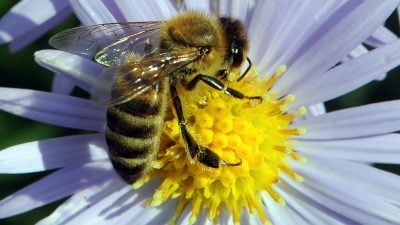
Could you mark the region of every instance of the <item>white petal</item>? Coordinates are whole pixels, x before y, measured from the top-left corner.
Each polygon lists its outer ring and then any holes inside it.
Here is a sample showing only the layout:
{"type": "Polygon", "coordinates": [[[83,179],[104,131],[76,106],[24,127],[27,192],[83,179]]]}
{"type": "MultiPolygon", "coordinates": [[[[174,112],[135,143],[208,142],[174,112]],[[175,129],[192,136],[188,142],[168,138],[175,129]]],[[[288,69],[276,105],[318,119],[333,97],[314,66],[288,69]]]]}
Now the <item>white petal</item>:
{"type": "Polygon", "coordinates": [[[315,117],[310,117],[304,120],[295,121],[293,126],[306,128],[307,132],[298,139],[334,139],[341,138],[362,137],[389,133],[395,131],[400,130],[400,101],[388,101],[386,102],[372,104],[335,111],[315,117]]]}
{"type": "Polygon", "coordinates": [[[0,218],[8,217],[22,213],[47,204],[68,196],[78,191],[106,181],[112,176],[116,176],[114,172],[111,168],[111,164],[107,161],[98,162],[85,165],[82,167],[75,167],[62,169],[53,173],[38,181],[22,189],[0,201],[0,218]]]}
{"type": "Polygon", "coordinates": [[[35,52],[34,56],[37,63],[42,66],[54,72],[59,73],[69,78],[72,82],[86,91],[90,92],[92,87],[91,86],[95,81],[97,76],[102,72],[103,68],[101,65],[96,63],[89,59],[73,54],[57,50],[40,50],[42,51],[35,52]]]}
{"type": "Polygon", "coordinates": [[[105,149],[107,148],[105,143],[103,134],[91,134],[87,135],[80,135],[30,142],[10,147],[0,151],[0,173],[25,173],[42,171],[65,167],[76,166],[90,162],[108,159],[105,149]]]}
{"type": "Polygon", "coordinates": [[[81,129],[100,131],[104,130],[105,118],[105,108],[95,107],[92,102],[87,100],[69,96],[32,90],[11,88],[0,88],[0,109],[16,115],[46,123],[67,127],[81,129]]]}
{"type": "Polygon", "coordinates": [[[303,79],[306,77],[318,77],[324,72],[341,60],[348,53],[368,37],[373,31],[377,29],[396,7],[399,1],[391,0],[389,1],[381,1],[378,3],[374,1],[365,1],[363,2],[349,1],[341,7],[340,11],[334,13],[332,19],[325,22],[313,36],[308,41],[304,47],[306,47],[296,58],[293,64],[288,63],[288,69],[285,75],[276,84],[272,90],[283,94],[291,93],[291,90],[304,85],[303,79]]]}
{"type": "Polygon", "coordinates": [[[126,21],[158,21],[167,19],[171,17],[177,11],[172,3],[172,1],[160,0],[133,1],[127,0],[123,0],[121,1],[116,1],[115,4],[123,15],[126,21]]]}
{"type": "Polygon", "coordinates": [[[292,105],[296,107],[313,104],[330,100],[349,92],[381,76],[395,67],[400,64],[400,41],[395,42],[384,46],[355,59],[351,60],[340,65],[317,77],[303,77],[304,85],[296,89],[292,89],[292,94],[296,95],[296,100],[292,105]]]}
{"type": "Polygon", "coordinates": [[[385,135],[353,139],[333,140],[320,141],[310,140],[295,142],[295,149],[303,154],[301,155],[320,157],[334,159],[343,159],[367,163],[387,163],[400,164],[400,134],[388,134],[390,135],[385,135]]]}
{"type": "Polygon", "coordinates": [[[117,17],[119,20],[122,16],[117,14],[119,13],[115,11],[109,11],[113,8],[107,6],[114,3],[110,1],[86,0],[69,0],[70,4],[73,9],[76,16],[78,17],[82,24],[87,25],[107,23],[118,22],[124,22],[122,21],[117,21],[117,17]]]}
{"type": "Polygon", "coordinates": [[[100,184],[94,185],[92,187],[82,190],[80,190],[73,194],[67,201],[63,203],[49,216],[38,222],[37,225],[43,225],[64,224],[68,221],[80,214],[91,208],[95,204],[114,192],[126,187],[126,184],[122,182],[120,178],[116,176],[100,184]]]}

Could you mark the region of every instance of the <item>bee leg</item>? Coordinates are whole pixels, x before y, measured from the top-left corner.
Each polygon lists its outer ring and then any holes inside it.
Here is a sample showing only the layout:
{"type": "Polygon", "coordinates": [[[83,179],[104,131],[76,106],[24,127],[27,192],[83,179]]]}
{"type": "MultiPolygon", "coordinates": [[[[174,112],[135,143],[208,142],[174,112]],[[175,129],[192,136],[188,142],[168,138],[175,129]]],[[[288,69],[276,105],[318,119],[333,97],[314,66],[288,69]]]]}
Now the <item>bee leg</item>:
{"type": "Polygon", "coordinates": [[[184,86],[188,90],[193,90],[199,81],[203,81],[204,83],[217,90],[222,91],[227,94],[235,98],[242,99],[256,99],[260,102],[264,101],[263,100],[262,96],[247,96],[240,92],[234,89],[227,87],[223,82],[216,78],[211,76],[201,74],[197,74],[191,81],[184,86]]]}
{"type": "Polygon", "coordinates": [[[197,160],[201,163],[209,167],[214,168],[219,168],[220,165],[227,166],[239,166],[242,162],[240,158],[239,162],[231,163],[227,162],[219,157],[218,155],[208,148],[200,145],[196,142],[192,136],[188,131],[186,125],[187,124],[184,117],[182,107],[181,101],[178,94],[175,86],[171,83],[170,89],[172,100],[178,119],[181,134],[183,139],[186,144],[186,148],[188,151],[191,158],[197,160]]]}
{"type": "Polygon", "coordinates": [[[236,81],[238,82],[242,80],[248,73],[250,70],[252,66],[252,63],[249,57],[247,57],[248,65],[248,66],[245,71],[236,81]]]}

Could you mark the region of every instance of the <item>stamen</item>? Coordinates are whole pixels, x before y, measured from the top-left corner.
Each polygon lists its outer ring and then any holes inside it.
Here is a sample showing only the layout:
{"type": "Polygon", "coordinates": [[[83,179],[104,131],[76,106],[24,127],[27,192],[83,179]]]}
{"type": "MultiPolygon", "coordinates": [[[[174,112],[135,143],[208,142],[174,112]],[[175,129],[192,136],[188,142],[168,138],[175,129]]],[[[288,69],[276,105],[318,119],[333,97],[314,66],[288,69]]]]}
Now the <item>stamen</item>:
{"type": "Polygon", "coordinates": [[[265,188],[267,189],[266,190],[270,196],[274,199],[274,201],[280,204],[281,206],[285,206],[286,204],[285,200],[270,186],[269,186],[265,188]]]}
{"type": "Polygon", "coordinates": [[[288,128],[279,130],[282,134],[293,136],[297,136],[301,135],[305,133],[305,130],[304,129],[296,128],[288,128]]]}

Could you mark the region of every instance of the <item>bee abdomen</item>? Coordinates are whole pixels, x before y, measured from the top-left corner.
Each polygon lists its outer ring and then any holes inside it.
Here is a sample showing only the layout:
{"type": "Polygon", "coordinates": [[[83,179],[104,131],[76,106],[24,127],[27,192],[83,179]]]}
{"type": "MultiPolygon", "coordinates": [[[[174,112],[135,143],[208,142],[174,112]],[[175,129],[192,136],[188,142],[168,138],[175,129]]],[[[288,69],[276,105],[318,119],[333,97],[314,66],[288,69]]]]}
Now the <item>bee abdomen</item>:
{"type": "Polygon", "coordinates": [[[157,157],[157,153],[160,146],[160,138],[164,122],[164,118],[166,103],[166,86],[169,82],[163,81],[153,88],[149,89],[143,94],[125,103],[108,108],[107,113],[107,121],[106,140],[108,147],[109,156],[114,168],[123,179],[128,183],[133,183],[138,179],[149,171],[151,162],[157,157]]]}
{"type": "Polygon", "coordinates": [[[107,125],[110,130],[122,135],[129,137],[138,138],[149,138],[153,137],[158,134],[157,128],[162,124],[163,118],[159,115],[153,116],[141,117],[130,114],[123,110],[119,107],[113,107],[108,109],[107,114],[107,125]]]}
{"type": "Polygon", "coordinates": [[[128,183],[132,183],[142,176],[150,167],[149,163],[154,160],[157,154],[159,147],[160,139],[159,135],[154,135],[154,137],[146,138],[140,138],[128,137],[114,131],[107,129],[106,134],[106,140],[108,147],[108,151],[110,159],[114,167],[121,177],[128,183]]]}
{"type": "Polygon", "coordinates": [[[147,168],[147,164],[146,160],[131,159],[127,158],[112,156],[111,154],[111,161],[116,171],[127,183],[131,184],[133,183],[142,176],[147,168]]]}
{"type": "Polygon", "coordinates": [[[158,147],[159,137],[157,136],[150,138],[134,138],[125,136],[117,133],[111,130],[107,130],[106,135],[106,139],[109,150],[109,153],[111,156],[129,158],[145,158],[154,151],[154,149],[158,147]]]}
{"type": "Polygon", "coordinates": [[[154,116],[159,115],[162,109],[162,105],[160,103],[161,99],[162,100],[160,96],[158,96],[156,90],[151,90],[153,91],[149,91],[142,95],[134,99],[121,104],[117,106],[119,109],[129,114],[139,117],[143,117],[154,116]]]}
{"type": "Polygon", "coordinates": [[[125,112],[121,113],[117,108],[108,109],[108,128],[106,132],[106,140],[108,147],[108,151],[110,159],[115,169],[124,180],[129,183],[133,183],[135,181],[148,171],[150,167],[149,163],[155,159],[159,148],[161,128],[163,123],[162,118],[158,116],[152,119],[146,119],[147,121],[142,124],[138,123],[132,123],[132,120],[145,120],[142,118],[138,118],[132,115],[125,115],[125,112]],[[114,121],[115,117],[123,115],[118,121],[114,121]]]}

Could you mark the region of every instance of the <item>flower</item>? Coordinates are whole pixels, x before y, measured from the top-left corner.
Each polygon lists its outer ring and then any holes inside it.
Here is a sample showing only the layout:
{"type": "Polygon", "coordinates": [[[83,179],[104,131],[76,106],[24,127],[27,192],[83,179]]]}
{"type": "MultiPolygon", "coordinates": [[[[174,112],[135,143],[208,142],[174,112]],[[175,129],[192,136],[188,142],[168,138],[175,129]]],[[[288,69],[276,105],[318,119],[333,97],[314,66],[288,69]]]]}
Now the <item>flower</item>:
{"type": "MultiPolygon", "coordinates": [[[[396,100],[345,109],[326,113],[321,103],[349,92],[379,77],[400,64],[400,41],[392,36],[390,43],[376,44],[377,48],[358,57],[350,54],[377,29],[385,29],[380,25],[398,5],[398,1],[350,1],[330,5],[324,1],[302,2],[244,1],[220,3],[219,12],[240,18],[247,24],[251,47],[250,56],[255,67],[241,84],[233,81],[229,85],[251,95],[263,95],[264,102],[239,101],[209,89],[196,90],[192,98],[183,96],[185,114],[194,119],[191,128],[202,144],[211,146],[226,162],[242,161],[241,165],[214,170],[202,170],[200,165],[189,161],[182,150],[184,145],[179,137],[176,120],[173,116],[165,122],[164,137],[170,145],[161,147],[157,159],[152,163],[153,171],[134,184],[135,191],[117,176],[107,156],[107,147],[104,141],[105,109],[94,105],[88,100],[61,94],[10,88],[0,88],[0,108],[5,111],[42,122],[90,131],[94,133],[37,141],[10,147],[0,152],[0,173],[23,173],[57,169],[57,171],[0,201],[0,218],[15,215],[65,197],[72,196],[49,216],[38,224],[117,224],[166,224],[171,220],[180,224],[213,222],[251,224],[263,223],[282,224],[398,224],[400,178],[393,174],[371,167],[370,163],[398,163],[400,154],[397,150],[399,123],[400,102],[396,100]]],[[[96,0],[71,1],[74,11],[83,22],[139,21],[166,19],[181,9],[169,1],[154,2],[115,2],[111,4],[96,0]]],[[[101,66],[83,57],[56,50],[44,50],[36,53],[35,58],[39,64],[65,77],[76,85],[89,92],[96,77],[102,70],[101,66]]],[[[185,1],[185,8],[212,12],[210,2],[185,1]]]]}

